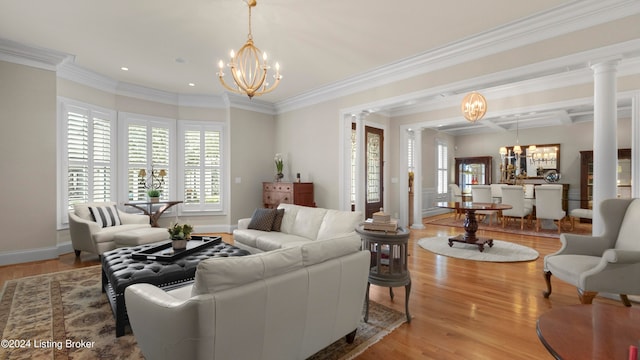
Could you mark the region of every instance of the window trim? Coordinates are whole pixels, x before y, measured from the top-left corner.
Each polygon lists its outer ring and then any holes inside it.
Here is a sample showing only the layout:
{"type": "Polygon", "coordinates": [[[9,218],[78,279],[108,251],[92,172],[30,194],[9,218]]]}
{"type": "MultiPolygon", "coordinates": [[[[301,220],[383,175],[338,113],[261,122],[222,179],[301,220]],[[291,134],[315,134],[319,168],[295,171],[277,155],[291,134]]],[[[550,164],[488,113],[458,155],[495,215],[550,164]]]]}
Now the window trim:
{"type": "Polygon", "coordinates": [[[57,96],[57,102],[56,137],[57,144],[56,148],[57,156],[56,177],[58,184],[56,198],[56,225],[58,230],[67,229],[69,224],[68,217],[68,209],[69,197],[68,180],[67,176],[69,167],[68,156],[68,136],[66,124],[67,116],[70,107],[84,108],[89,111],[90,119],[93,112],[100,112],[105,114],[111,124],[111,129],[110,150],[113,155],[110,160],[111,173],[113,177],[114,185],[111,189],[111,201],[116,201],[118,190],[116,178],[118,173],[117,148],[118,127],[117,112],[114,110],[72,99],[60,96],[57,96]]]}

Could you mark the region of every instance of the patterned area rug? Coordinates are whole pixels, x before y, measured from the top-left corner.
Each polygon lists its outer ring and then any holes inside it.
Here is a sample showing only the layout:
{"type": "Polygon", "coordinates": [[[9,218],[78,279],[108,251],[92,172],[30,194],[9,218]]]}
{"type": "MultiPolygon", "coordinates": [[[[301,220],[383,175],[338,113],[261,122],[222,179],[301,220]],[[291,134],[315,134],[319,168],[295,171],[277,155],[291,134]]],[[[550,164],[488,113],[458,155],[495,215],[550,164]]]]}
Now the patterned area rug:
{"type": "MultiPolygon", "coordinates": [[[[125,336],[115,338],[115,320],[106,296],[100,290],[101,283],[100,266],[84,268],[7,281],[0,296],[0,332],[3,343],[0,349],[0,359],[144,359],[132,334],[128,332],[125,336]]],[[[313,356],[313,360],[336,359],[351,359],[379,340],[406,320],[404,314],[371,301],[368,324],[363,322],[359,326],[354,344],[347,344],[343,338],[313,356]]]]}
{"type": "Polygon", "coordinates": [[[451,257],[477,261],[496,262],[512,262],[531,261],[537,259],[539,255],[537,251],[531,248],[505,241],[493,240],[493,246],[484,245],[484,250],[480,253],[478,245],[454,242],[452,248],[448,244],[448,237],[431,237],[418,240],[418,245],[423,248],[434,253],[451,257]]]}

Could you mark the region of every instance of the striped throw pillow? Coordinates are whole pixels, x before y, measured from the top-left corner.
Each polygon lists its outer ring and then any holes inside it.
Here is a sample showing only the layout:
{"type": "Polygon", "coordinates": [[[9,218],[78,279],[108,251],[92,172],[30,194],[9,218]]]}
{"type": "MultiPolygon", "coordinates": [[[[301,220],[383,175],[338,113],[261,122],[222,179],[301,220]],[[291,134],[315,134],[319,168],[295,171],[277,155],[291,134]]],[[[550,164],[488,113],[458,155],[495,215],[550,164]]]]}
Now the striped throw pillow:
{"type": "Polygon", "coordinates": [[[118,213],[117,207],[114,204],[109,206],[89,206],[89,210],[95,222],[99,224],[102,227],[116,226],[122,224],[118,213]]]}

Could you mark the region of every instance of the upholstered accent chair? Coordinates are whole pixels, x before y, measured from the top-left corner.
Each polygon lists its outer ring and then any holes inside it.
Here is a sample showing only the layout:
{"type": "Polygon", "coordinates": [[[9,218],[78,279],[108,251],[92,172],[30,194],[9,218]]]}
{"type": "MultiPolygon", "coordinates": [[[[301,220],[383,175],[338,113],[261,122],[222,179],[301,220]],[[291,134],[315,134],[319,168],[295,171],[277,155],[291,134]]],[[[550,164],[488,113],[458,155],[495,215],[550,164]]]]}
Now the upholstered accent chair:
{"type": "Polygon", "coordinates": [[[74,205],[74,211],[69,211],[69,230],[73,248],[77,257],[83,251],[89,252],[100,255],[106,251],[112,250],[116,248],[114,237],[120,232],[138,229],[147,229],[151,227],[149,223],[149,217],[145,215],[131,214],[117,210],[116,202],[96,202],[94,203],[84,203],[74,205]]]}
{"type": "Polygon", "coordinates": [[[541,221],[544,219],[549,219],[557,222],[558,233],[560,233],[563,225],[566,214],[562,207],[562,185],[541,185],[535,187],[536,225],[536,231],[539,231],[541,226],[541,221]]]}
{"type": "Polygon", "coordinates": [[[509,186],[509,185],[502,186],[502,203],[507,204],[512,206],[512,208],[507,210],[502,210],[502,219],[503,229],[506,225],[509,218],[520,218],[520,229],[524,230],[524,220],[526,216],[530,226],[532,222],[532,206],[530,202],[525,201],[524,190],[522,186],[516,185],[509,186]]]}
{"type": "MultiPolygon", "coordinates": [[[[472,196],[473,202],[489,203],[493,203],[492,194],[490,185],[471,185],[472,192],[472,196]]],[[[476,211],[476,215],[483,215],[485,218],[489,216],[489,225],[492,226],[492,219],[495,215],[497,223],[497,211],[487,210],[480,210],[476,211]]]]}
{"type": "Polygon", "coordinates": [[[598,292],[620,294],[621,299],[626,306],[631,306],[627,295],[640,295],[640,238],[638,234],[638,224],[640,220],[640,199],[609,199],[602,201],[600,207],[600,215],[604,223],[604,232],[597,236],[580,235],[567,233],[561,234],[560,238],[562,245],[559,251],[544,257],[544,273],[547,289],[544,293],[544,297],[548,298],[552,292],[551,281],[552,274],[561,280],[577,287],[580,300],[582,304],[590,304],[598,292]]]}

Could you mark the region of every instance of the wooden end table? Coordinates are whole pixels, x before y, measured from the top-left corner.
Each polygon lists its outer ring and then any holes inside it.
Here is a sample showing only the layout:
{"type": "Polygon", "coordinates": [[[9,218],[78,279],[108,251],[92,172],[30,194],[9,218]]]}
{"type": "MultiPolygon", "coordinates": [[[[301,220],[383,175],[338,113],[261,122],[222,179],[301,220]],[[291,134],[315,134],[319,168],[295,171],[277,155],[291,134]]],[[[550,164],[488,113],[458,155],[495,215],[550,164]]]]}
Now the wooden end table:
{"type": "Polygon", "coordinates": [[[385,287],[389,287],[390,296],[393,300],[393,287],[405,286],[405,309],[407,322],[411,322],[408,304],[411,288],[411,280],[407,265],[408,250],[407,245],[410,232],[403,228],[398,228],[397,232],[373,231],[365,230],[363,225],[358,225],[355,230],[361,237],[363,241],[363,249],[371,251],[371,260],[366,293],[365,304],[365,314],[364,321],[368,322],[369,300],[369,289],[371,284],[385,287]]]}

